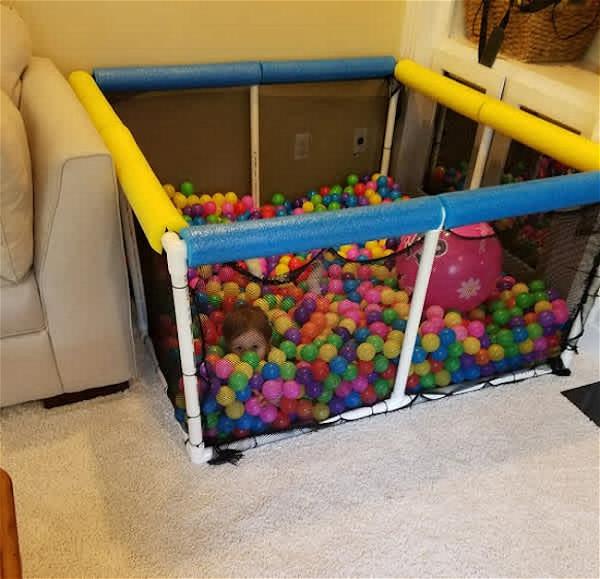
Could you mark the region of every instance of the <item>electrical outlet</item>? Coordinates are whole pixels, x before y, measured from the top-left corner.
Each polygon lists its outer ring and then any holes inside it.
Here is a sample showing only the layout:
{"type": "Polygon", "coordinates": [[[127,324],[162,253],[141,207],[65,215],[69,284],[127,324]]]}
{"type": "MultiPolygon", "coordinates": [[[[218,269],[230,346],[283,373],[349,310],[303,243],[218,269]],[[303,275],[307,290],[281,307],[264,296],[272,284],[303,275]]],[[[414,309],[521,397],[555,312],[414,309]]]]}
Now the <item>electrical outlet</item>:
{"type": "Polygon", "coordinates": [[[310,133],[300,133],[295,135],[294,150],[294,160],[301,160],[309,158],[311,135],[310,133]]]}
{"type": "Polygon", "coordinates": [[[356,155],[363,153],[367,150],[367,132],[368,132],[366,128],[355,128],[354,133],[353,150],[353,154],[356,155]]]}

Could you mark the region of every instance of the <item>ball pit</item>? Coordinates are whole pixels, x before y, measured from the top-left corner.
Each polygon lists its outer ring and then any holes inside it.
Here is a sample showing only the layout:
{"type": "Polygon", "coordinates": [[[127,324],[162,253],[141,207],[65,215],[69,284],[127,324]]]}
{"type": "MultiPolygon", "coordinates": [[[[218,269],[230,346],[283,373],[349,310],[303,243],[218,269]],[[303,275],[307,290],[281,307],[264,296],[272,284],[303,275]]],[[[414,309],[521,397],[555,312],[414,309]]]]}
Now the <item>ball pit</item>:
{"type": "MultiPolygon", "coordinates": [[[[201,266],[187,272],[193,300],[194,326],[194,343],[200,378],[198,384],[206,441],[218,443],[321,421],[345,411],[386,399],[392,391],[410,308],[411,287],[398,273],[398,250],[406,246],[406,239],[387,239],[347,245],[320,253],[272,256],[231,265],[201,266]],[[265,361],[250,351],[238,356],[226,353],[221,330],[226,314],[239,304],[252,304],[265,312],[273,329],[272,347],[265,361]],[[264,278],[261,283],[244,270],[264,278]]],[[[460,310],[430,299],[425,310],[414,349],[406,391],[411,394],[482,379],[519,368],[528,368],[560,353],[561,328],[570,316],[565,302],[539,279],[527,284],[506,276],[487,282],[486,301],[479,298],[460,310]]],[[[188,222],[197,224],[272,218],[314,211],[348,209],[356,206],[404,200],[393,180],[376,174],[366,176],[348,175],[345,187],[338,185],[312,190],[296,201],[288,201],[282,193],[275,193],[268,204],[256,209],[248,196],[238,197],[235,193],[198,195],[192,183],[181,183],[179,192],[167,184],[164,188],[188,222]]],[[[186,419],[182,395],[176,397],[176,414],[180,420],[186,419]]],[[[171,327],[168,348],[176,348],[176,335],[171,327]]],[[[464,240],[465,244],[481,242],[464,240]]]]}

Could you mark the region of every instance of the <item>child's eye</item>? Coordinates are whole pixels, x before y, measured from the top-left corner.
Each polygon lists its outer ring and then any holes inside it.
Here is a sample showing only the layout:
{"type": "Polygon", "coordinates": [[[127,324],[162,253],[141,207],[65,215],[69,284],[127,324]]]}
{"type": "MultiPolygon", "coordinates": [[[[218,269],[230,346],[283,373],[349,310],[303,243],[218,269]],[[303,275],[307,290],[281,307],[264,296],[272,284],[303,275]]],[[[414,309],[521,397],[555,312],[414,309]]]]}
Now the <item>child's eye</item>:
{"type": "Polygon", "coordinates": [[[252,348],[255,352],[258,348],[259,347],[255,344],[254,345],[253,343],[252,348]]]}

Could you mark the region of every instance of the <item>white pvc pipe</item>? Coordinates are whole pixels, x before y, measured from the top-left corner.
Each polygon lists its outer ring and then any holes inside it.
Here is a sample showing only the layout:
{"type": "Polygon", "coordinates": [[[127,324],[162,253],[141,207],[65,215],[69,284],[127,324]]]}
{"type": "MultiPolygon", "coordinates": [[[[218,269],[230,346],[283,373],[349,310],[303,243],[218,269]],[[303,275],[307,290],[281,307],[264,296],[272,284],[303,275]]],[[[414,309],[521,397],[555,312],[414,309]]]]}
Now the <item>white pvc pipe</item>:
{"type": "Polygon", "coordinates": [[[388,175],[390,163],[393,140],[396,120],[397,107],[399,98],[399,91],[396,91],[389,100],[388,105],[386,125],[385,130],[381,164],[380,169],[380,173],[384,175],[388,175]]]}
{"type": "Polygon", "coordinates": [[[484,126],[482,135],[477,152],[475,163],[470,181],[469,188],[470,190],[477,189],[480,187],[492,142],[494,131],[490,126],[484,126]]]}
{"type": "Polygon", "coordinates": [[[136,311],[136,324],[142,340],[148,336],[148,326],[147,307],[145,298],[144,285],[136,236],[133,211],[125,198],[121,192],[120,200],[121,219],[125,243],[126,255],[133,293],[136,311]]]}
{"type": "Polygon", "coordinates": [[[198,392],[192,329],[192,320],[187,275],[187,250],[185,242],[175,233],[169,232],[162,235],[162,244],[166,252],[169,272],[171,279],[181,365],[183,379],[188,431],[188,452],[193,462],[205,462],[212,457],[212,450],[204,447],[203,440],[200,405],[198,392]]]}
{"type": "Polygon", "coordinates": [[[420,260],[410,306],[409,314],[393,390],[389,400],[396,402],[406,398],[405,388],[411,365],[413,352],[424,306],[425,299],[436,253],[437,246],[442,225],[439,229],[428,231],[425,236],[423,244],[423,250],[420,260]]]}
{"type": "Polygon", "coordinates": [[[259,141],[260,137],[259,132],[259,85],[252,85],[250,88],[250,125],[251,147],[251,191],[253,200],[255,207],[260,207],[260,180],[259,141]]]}

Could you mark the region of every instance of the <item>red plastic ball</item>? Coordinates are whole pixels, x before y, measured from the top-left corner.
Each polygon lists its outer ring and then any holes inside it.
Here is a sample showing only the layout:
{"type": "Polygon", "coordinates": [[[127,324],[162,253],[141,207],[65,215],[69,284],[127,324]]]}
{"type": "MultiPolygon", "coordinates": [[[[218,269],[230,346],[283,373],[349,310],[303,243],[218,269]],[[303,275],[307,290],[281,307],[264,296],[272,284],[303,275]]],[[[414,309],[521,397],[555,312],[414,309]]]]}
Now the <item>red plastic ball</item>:
{"type": "Polygon", "coordinates": [[[319,193],[322,197],[328,195],[330,192],[330,188],[325,186],[321,187],[320,188],[319,193]]]}
{"type": "Polygon", "coordinates": [[[276,213],[276,209],[273,205],[268,204],[264,205],[260,208],[260,213],[263,219],[264,218],[270,218],[275,217],[276,213]]]}
{"type": "Polygon", "coordinates": [[[241,201],[239,201],[234,204],[234,211],[236,215],[241,215],[246,212],[246,207],[244,203],[241,201]]]}
{"type": "Polygon", "coordinates": [[[377,396],[374,386],[370,385],[360,394],[363,404],[368,405],[374,405],[377,400],[377,396]]]}
{"type": "Polygon", "coordinates": [[[444,364],[442,361],[436,360],[429,360],[430,368],[430,372],[432,373],[436,373],[444,369],[444,364]]]}
{"type": "Polygon", "coordinates": [[[284,430],[290,427],[291,422],[288,415],[280,411],[277,415],[275,419],[272,424],[273,428],[280,430],[284,430]]]}
{"type": "Polygon", "coordinates": [[[374,365],[372,361],[363,361],[359,360],[358,363],[358,367],[359,375],[366,376],[367,376],[372,373],[374,369],[374,365]]]}
{"type": "Polygon", "coordinates": [[[381,373],[381,377],[387,380],[392,380],[395,378],[396,374],[396,366],[392,364],[390,364],[387,369],[383,372],[381,373]]]}
{"type": "Polygon", "coordinates": [[[292,399],[283,397],[279,402],[280,410],[287,415],[293,415],[297,414],[297,408],[298,402],[296,399],[292,399]]]}
{"type": "Polygon", "coordinates": [[[416,388],[419,384],[420,379],[419,375],[415,374],[410,374],[407,380],[407,387],[412,388],[416,388]]]}
{"type": "Polygon", "coordinates": [[[299,420],[304,421],[312,419],[312,408],[313,410],[312,403],[308,400],[299,400],[297,404],[297,413],[299,420]]]}
{"type": "Polygon", "coordinates": [[[288,266],[289,266],[290,270],[294,270],[297,269],[303,265],[304,265],[304,261],[301,259],[297,257],[292,257],[289,262],[288,266]]]}
{"type": "Polygon", "coordinates": [[[317,359],[312,362],[311,367],[312,373],[314,377],[317,381],[324,381],[329,374],[329,368],[328,363],[321,359],[317,359]]]}

